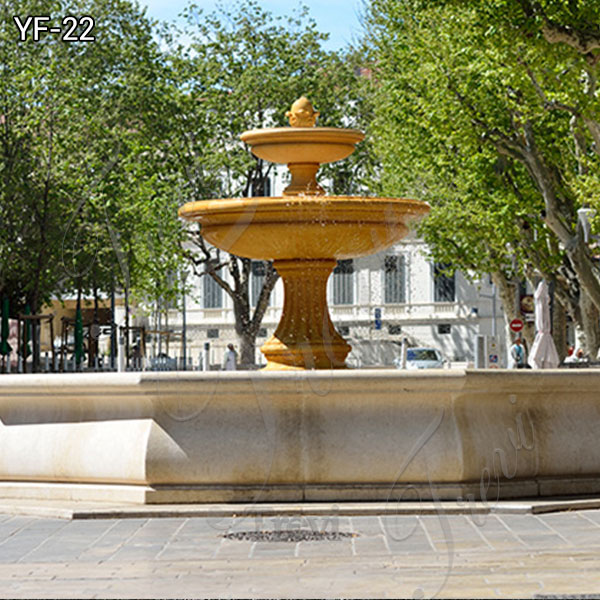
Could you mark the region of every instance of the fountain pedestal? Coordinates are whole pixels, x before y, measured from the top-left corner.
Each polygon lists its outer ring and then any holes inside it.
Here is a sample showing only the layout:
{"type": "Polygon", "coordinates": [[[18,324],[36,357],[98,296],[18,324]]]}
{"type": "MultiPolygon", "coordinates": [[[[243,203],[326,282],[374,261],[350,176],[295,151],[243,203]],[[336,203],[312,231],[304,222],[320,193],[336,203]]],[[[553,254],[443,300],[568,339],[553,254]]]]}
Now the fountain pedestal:
{"type": "Polygon", "coordinates": [[[279,369],[318,369],[345,368],[345,359],[352,348],[336,330],[331,320],[328,308],[326,295],[328,278],[336,264],[334,259],[323,259],[319,260],[276,260],[273,265],[281,277],[284,285],[284,304],[281,319],[273,336],[260,349],[268,360],[266,370],[279,369]]]}
{"type": "Polygon", "coordinates": [[[284,196],[303,195],[324,195],[325,191],[316,181],[316,175],[320,167],[319,163],[288,163],[288,168],[290,172],[292,179],[290,183],[285,189],[283,193],[284,196]]]}

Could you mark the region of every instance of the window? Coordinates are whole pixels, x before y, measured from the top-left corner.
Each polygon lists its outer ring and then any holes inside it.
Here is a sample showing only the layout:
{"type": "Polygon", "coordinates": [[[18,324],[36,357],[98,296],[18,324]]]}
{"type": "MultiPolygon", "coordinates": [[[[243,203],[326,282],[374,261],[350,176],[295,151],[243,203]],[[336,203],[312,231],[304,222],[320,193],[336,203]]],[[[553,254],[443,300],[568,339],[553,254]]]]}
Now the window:
{"type": "Polygon", "coordinates": [[[428,348],[409,348],[407,351],[407,360],[412,361],[441,361],[441,355],[437,350],[428,348]]]}
{"type": "Polygon", "coordinates": [[[351,259],[339,261],[333,272],[333,304],[340,305],[353,304],[354,300],[353,276],[354,270],[353,260],[351,259]]]}
{"type": "Polygon", "coordinates": [[[450,334],[451,332],[451,325],[449,324],[438,324],[437,328],[438,334],[450,334]]]}
{"type": "Polygon", "coordinates": [[[399,335],[403,332],[402,331],[401,325],[395,324],[392,324],[388,325],[388,331],[389,335],[399,335]]]}
{"type": "MultiPolygon", "coordinates": [[[[257,305],[260,294],[265,281],[267,264],[263,261],[252,261],[251,270],[250,300],[251,306],[255,307],[257,305]]],[[[270,297],[268,302],[270,305],[270,297]]]]}
{"type": "Polygon", "coordinates": [[[405,303],[405,263],[404,256],[400,255],[390,255],[385,257],[384,266],[384,303],[389,304],[398,304],[405,303]]]}
{"type": "Polygon", "coordinates": [[[210,339],[215,339],[219,338],[219,329],[208,329],[207,332],[207,338],[210,339]]]}
{"type": "Polygon", "coordinates": [[[343,336],[347,336],[350,334],[350,330],[349,326],[345,326],[341,325],[336,328],[339,334],[343,336]]]}
{"type": "Polygon", "coordinates": [[[455,272],[449,270],[449,265],[442,263],[436,263],[433,265],[434,287],[434,302],[455,302],[455,272]]]}
{"type": "MultiPolygon", "coordinates": [[[[222,308],[223,302],[223,290],[217,283],[210,274],[206,273],[203,278],[203,292],[204,308],[210,309],[213,308],[222,308]]],[[[216,273],[221,277],[222,268],[216,273]]]]}

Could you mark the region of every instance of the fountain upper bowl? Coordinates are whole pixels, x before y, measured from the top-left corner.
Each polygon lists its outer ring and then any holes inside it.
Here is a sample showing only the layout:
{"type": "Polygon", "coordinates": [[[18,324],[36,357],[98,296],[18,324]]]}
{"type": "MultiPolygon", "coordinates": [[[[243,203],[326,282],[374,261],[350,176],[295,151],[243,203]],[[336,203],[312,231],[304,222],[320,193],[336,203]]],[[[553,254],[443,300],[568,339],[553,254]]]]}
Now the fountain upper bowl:
{"type": "Polygon", "coordinates": [[[356,144],[364,139],[364,134],[358,130],[323,127],[283,127],[279,128],[256,129],[245,132],[239,137],[251,147],[252,153],[258,157],[271,162],[283,164],[298,163],[316,163],[323,164],[337,161],[347,157],[354,151],[356,144]]]}
{"type": "Polygon", "coordinates": [[[410,223],[419,219],[429,212],[429,207],[425,202],[405,199],[340,196],[298,197],[262,197],[197,201],[188,203],[179,209],[180,217],[200,222],[203,237],[214,246],[241,257],[266,260],[310,259],[329,258],[341,259],[370,255],[391,246],[406,235],[410,223]]]}

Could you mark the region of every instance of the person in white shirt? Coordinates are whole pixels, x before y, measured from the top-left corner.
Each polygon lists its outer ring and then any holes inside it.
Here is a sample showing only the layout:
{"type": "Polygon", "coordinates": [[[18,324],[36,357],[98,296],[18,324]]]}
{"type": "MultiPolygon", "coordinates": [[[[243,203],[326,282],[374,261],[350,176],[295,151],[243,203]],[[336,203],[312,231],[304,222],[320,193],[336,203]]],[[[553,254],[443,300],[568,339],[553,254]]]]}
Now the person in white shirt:
{"type": "Polygon", "coordinates": [[[237,370],[237,358],[238,356],[233,344],[229,343],[224,355],[223,365],[223,369],[228,371],[237,370]]]}

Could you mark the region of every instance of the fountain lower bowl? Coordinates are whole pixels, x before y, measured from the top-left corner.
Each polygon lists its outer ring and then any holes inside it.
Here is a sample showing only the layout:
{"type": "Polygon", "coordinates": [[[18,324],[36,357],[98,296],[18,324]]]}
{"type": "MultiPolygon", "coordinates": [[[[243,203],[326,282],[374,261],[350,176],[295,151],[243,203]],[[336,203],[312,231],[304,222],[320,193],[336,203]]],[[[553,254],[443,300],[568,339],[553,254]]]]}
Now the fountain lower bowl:
{"type": "Polygon", "coordinates": [[[179,216],[201,223],[203,237],[215,246],[236,255],[248,258],[276,260],[329,258],[340,259],[369,255],[389,247],[404,237],[411,222],[418,220],[430,210],[425,202],[396,198],[379,198],[344,196],[300,197],[264,197],[197,201],[188,203],[179,210],[179,216]]]}

